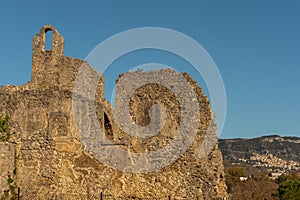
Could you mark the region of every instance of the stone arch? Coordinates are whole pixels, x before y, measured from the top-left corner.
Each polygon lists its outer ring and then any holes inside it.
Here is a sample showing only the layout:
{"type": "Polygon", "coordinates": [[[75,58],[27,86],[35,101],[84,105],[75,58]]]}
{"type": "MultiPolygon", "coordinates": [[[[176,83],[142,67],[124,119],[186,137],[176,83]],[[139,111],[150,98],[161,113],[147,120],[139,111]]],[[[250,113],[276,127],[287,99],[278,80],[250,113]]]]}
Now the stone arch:
{"type": "Polygon", "coordinates": [[[47,25],[43,26],[40,30],[40,34],[44,34],[50,31],[52,31],[54,35],[55,34],[59,34],[57,30],[54,26],[50,25],[47,25]]]}
{"type": "Polygon", "coordinates": [[[33,56],[37,55],[40,56],[42,55],[40,53],[46,52],[45,46],[46,38],[46,33],[50,31],[52,31],[52,47],[51,52],[54,56],[55,53],[57,56],[61,55],[59,56],[63,55],[64,49],[64,39],[59,33],[54,26],[50,25],[47,25],[43,26],[38,34],[34,36],[33,41],[33,56]]]}
{"type": "Polygon", "coordinates": [[[46,28],[45,31],[45,48],[46,52],[48,50],[52,50],[53,44],[53,32],[52,28],[46,28]]]}
{"type": "Polygon", "coordinates": [[[50,51],[54,50],[54,51],[58,48],[55,48],[55,41],[58,41],[58,37],[57,37],[59,34],[55,27],[51,25],[44,25],[40,31],[40,35],[42,35],[42,43],[41,47],[45,49],[41,49],[45,51],[50,51]],[[50,37],[50,42],[49,44],[51,48],[49,48],[47,47],[47,43],[49,40],[49,35],[51,38],[50,37]],[[51,35],[47,34],[50,32],[51,32],[51,35]]]}

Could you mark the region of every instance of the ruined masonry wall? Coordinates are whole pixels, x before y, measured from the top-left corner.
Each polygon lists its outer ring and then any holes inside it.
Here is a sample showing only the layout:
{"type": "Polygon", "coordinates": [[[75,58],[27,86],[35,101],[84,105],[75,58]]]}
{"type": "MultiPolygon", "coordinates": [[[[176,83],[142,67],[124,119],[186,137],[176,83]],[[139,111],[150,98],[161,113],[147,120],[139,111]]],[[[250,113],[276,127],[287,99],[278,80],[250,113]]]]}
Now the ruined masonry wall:
{"type": "MultiPolygon", "coordinates": [[[[15,174],[14,176],[15,170],[15,145],[13,144],[8,143],[0,142],[0,187],[3,193],[3,191],[5,191],[9,190],[9,185],[8,180],[9,176],[13,181],[15,178],[15,174]]],[[[1,194],[0,192],[0,196],[1,198],[1,194]]]]}
{"type": "MultiPolygon", "coordinates": [[[[97,199],[102,195],[105,200],[149,199],[153,200],[176,199],[226,199],[227,195],[224,180],[222,157],[217,145],[203,159],[199,159],[196,155],[202,143],[209,124],[214,120],[209,102],[196,82],[188,75],[184,74],[185,78],[190,82],[196,92],[201,112],[199,117],[200,121],[197,136],[191,148],[174,163],[162,169],[149,173],[143,173],[135,174],[118,171],[101,163],[88,152],[79,137],[73,116],[72,99],[74,82],[81,65],[89,66],[85,61],[78,59],[64,56],[64,39],[53,26],[48,25],[43,27],[33,40],[32,78],[26,85],[0,87],[0,116],[9,115],[11,131],[16,133],[9,144],[0,143],[0,196],[7,187],[6,183],[8,174],[13,174],[16,186],[20,188],[20,197],[25,200],[52,199],[74,200],[97,199]],[[52,50],[45,50],[45,33],[52,30],[52,50]]],[[[133,137],[121,131],[114,121],[111,106],[104,98],[104,79],[102,75],[98,84],[96,109],[99,123],[109,139],[115,144],[122,143],[127,144],[120,147],[132,152],[141,152],[155,150],[168,143],[173,137],[179,122],[179,107],[175,97],[170,91],[156,85],[148,85],[140,89],[132,96],[130,111],[132,118],[137,124],[144,125],[149,122],[147,110],[152,103],[159,103],[165,106],[169,117],[161,133],[148,139],[140,139],[133,137]]]]}

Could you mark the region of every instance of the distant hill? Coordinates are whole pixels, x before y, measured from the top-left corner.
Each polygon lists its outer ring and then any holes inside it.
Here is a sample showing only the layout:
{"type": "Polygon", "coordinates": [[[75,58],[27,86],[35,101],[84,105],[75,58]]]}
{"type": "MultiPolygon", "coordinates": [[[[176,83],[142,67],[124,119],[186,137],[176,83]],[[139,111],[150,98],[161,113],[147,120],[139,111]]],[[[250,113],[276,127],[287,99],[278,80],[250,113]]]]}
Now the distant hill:
{"type": "Polygon", "coordinates": [[[232,165],[236,165],[251,166],[263,170],[272,171],[295,170],[300,170],[300,137],[282,137],[278,135],[271,135],[257,138],[247,139],[219,139],[219,146],[222,152],[224,161],[225,168],[232,165]]]}

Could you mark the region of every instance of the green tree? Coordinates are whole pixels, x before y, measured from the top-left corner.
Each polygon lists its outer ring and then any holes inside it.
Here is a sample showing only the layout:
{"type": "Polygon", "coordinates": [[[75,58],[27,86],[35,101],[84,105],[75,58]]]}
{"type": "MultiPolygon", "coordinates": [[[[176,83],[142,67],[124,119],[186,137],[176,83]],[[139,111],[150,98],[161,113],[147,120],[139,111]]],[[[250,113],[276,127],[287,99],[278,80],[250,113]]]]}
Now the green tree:
{"type": "Polygon", "coordinates": [[[241,182],[240,179],[240,177],[245,176],[245,169],[242,167],[234,166],[236,167],[232,167],[227,170],[226,175],[226,180],[227,190],[229,193],[233,191],[232,190],[237,184],[241,182]]]}
{"type": "Polygon", "coordinates": [[[283,174],[276,179],[276,183],[281,184],[288,181],[295,180],[300,180],[300,178],[298,174],[296,173],[290,173],[287,175],[288,174],[283,174]]]}
{"type": "Polygon", "coordinates": [[[289,180],[291,181],[286,181],[281,184],[280,185],[276,193],[275,192],[275,196],[279,197],[282,200],[300,200],[300,180],[289,180]]]}
{"type": "Polygon", "coordinates": [[[245,176],[245,169],[242,167],[241,167],[235,166],[237,167],[233,167],[229,169],[228,170],[228,174],[229,174],[236,177],[241,177],[245,176]]]}

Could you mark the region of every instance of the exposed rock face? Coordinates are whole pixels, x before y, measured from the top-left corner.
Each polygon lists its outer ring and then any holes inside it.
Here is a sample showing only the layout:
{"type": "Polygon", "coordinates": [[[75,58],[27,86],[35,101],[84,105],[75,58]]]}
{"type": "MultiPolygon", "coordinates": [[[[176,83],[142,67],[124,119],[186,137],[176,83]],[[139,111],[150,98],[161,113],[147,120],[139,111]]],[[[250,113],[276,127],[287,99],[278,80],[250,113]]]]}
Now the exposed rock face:
{"type": "MultiPolygon", "coordinates": [[[[20,199],[101,199],[119,199],[123,200],[132,199],[226,199],[227,195],[224,180],[222,156],[216,144],[209,153],[202,158],[197,157],[207,131],[214,119],[209,102],[196,82],[187,74],[183,74],[186,79],[192,86],[197,95],[197,99],[200,107],[199,124],[197,134],[191,147],[173,163],[163,168],[152,172],[142,173],[132,173],[119,171],[100,162],[91,154],[81,140],[74,119],[72,101],[74,82],[81,66],[88,65],[85,61],[64,56],[64,39],[53,26],[44,26],[33,40],[32,78],[30,82],[21,86],[5,86],[0,88],[0,114],[10,116],[10,124],[12,131],[16,132],[15,137],[11,140],[13,144],[0,143],[0,177],[0,196],[6,188],[8,183],[3,183],[9,175],[13,176],[15,183],[20,189],[20,199]],[[45,32],[53,30],[52,50],[45,50],[45,32]]],[[[125,133],[120,129],[114,120],[111,106],[104,98],[104,80],[101,74],[96,94],[97,100],[96,107],[99,124],[111,142],[130,152],[143,152],[154,151],[169,143],[173,138],[180,123],[180,106],[171,90],[156,84],[149,84],[138,89],[130,99],[130,117],[135,124],[143,126],[149,124],[149,108],[154,104],[160,104],[165,107],[167,118],[159,134],[149,138],[140,139],[125,133]]]]}

